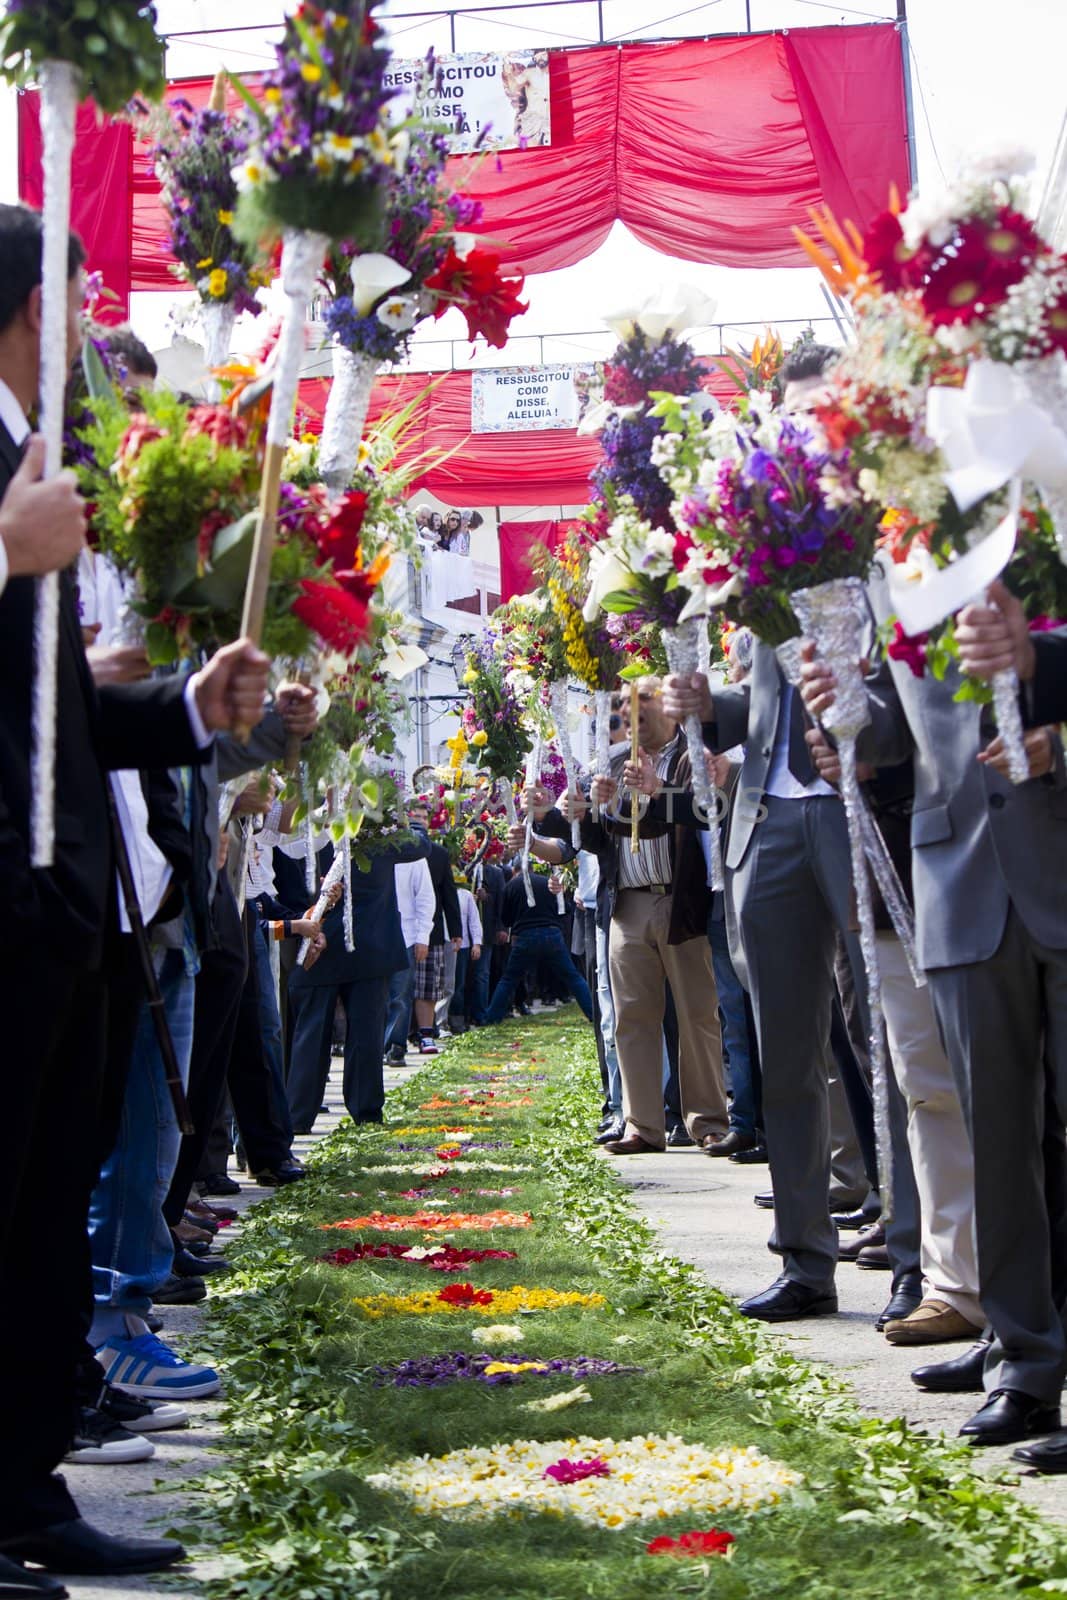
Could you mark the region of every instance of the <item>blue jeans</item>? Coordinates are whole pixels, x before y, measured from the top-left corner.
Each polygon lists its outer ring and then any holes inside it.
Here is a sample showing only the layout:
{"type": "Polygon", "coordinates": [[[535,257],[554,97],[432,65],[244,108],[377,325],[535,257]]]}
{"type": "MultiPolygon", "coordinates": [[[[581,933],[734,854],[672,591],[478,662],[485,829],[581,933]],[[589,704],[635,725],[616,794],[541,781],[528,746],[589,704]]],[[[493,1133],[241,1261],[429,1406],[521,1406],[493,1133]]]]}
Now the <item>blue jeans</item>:
{"type": "Polygon", "coordinates": [[[471,1002],[472,1020],[479,1025],[486,1023],[489,1004],[490,981],[494,946],[488,942],[484,942],[479,960],[472,964],[471,1002]]]}
{"type": "Polygon", "coordinates": [[[607,931],[596,927],[596,966],[598,999],[601,1033],[608,1076],[607,1099],[607,1112],[621,1118],[622,1110],[622,1094],[621,1077],[615,1041],[615,1012],[610,980],[607,931]]]}
{"type": "Polygon", "coordinates": [[[502,1021],[507,1014],[520,981],[528,975],[533,977],[542,962],[576,1000],[588,1019],[592,1022],[592,1001],[587,983],[573,962],[558,928],[546,927],[520,931],[513,935],[507,965],[486,1016],[487,1024],[502,1021]]]}
{"type": "Polygon", "coordinates": [[[386,1053],[395,1048],[406,1052],[411,1022],[414,988],[415,958],[414,947],[408,947],[408,965],[394,973],[389,982],[385,1039],[386,1053]]]}
{"type": "MultiPolygon", "coordinates": [[[[89,1223],[95,1313],[90,1338],[94,1345],[123,1330],[125,1313],[143,1316],[150,1307],[153,1291],[161,1286],[171,1271],[174,1245],[161,1209],[177,1162],[181,1138],[153,1026],[146,1003],[141,1008],[116,1144],[105,1165],[91,1200],[89,1223]]],[[[188,1084],[192,1046],[195,979],[187,973],[182,951],[168,950],[156,959],[160,985],[183,1083],[188,1084]]]]}
{"type": "Polygon", "coordinates": [[[759,1086],[750,1048],[745,992],[738,978],[730,955],[726,920],[711,916],[707,925],[722,1023],[723,1055],[731,1094],[729,1116],[730,1130],[755,1139],[759,1122],[759,1086]]]}
{"type": "Polygon", "coordinates": [[[456,954],[456,963],[454,989],[449,1002],[448,1016],[466,1019],[466,997],[467,977],[470,966],[470,957],[471,953],[469,948],[461,948],[456,954]]]}

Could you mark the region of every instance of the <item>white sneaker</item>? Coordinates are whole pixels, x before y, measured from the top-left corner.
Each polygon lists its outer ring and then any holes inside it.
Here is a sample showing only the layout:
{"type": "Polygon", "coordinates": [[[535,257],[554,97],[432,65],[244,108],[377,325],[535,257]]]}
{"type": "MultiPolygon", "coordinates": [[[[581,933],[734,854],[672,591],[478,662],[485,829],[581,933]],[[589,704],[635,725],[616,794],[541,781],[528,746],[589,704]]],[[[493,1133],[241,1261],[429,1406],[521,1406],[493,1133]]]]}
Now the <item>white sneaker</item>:
{"type": "Polygon", "coordinates": [[[128,1464],[149,1459],[155,1455],[155,1447],[149,1440],[131,1433],[95,1408],[82,1407],[75,1435],[65,1459],[68,1463],[82,1465],[97,1464],[108,1465],[128,1464]]]}
{"type": "Polygon", "coordinates": [[[96,1351],[96,1357],[103,1368],[107,1382],[121,1391],[146,1399],[184,1400],[210,1397],[221,1389],[221,1381],[216,1371],[205,1365],[186,1362],[149,1330],[141,1317],[126,1316],[127,1337],[109,1337],[96,1351]]]}

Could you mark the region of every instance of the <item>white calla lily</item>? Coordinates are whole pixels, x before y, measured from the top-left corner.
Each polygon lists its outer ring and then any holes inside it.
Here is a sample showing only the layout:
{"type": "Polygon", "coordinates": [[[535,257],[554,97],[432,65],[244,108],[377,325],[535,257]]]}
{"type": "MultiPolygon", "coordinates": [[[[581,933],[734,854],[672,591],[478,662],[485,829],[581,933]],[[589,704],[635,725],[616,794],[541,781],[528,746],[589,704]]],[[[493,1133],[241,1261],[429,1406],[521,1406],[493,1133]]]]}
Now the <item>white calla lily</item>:
{"type": "Polygon", "coordinates": [[[409,281],[411,275],[409,271],[386,255],[378,253],[368,253],[358,256],[352,263],[351,272],[353,305],[358,315],[363,316],[368,314],[376,300],[409,281]]]}
{"type": "Polygon", "coordinates": [[[583,619],[590,623],[595,622],[600,612],[602,600],[612,593],[629,588],[632,583],[632,572],[612,551],[594,548],[591,555],[590,572],[590,589],[583,611],[583,619]]]}
{"type": "Polygon", "coordinates": [[[642,301],[609,314],[603,319],[608,327],[624,342],[639,330],[653,343],[659,343],[669,334],[679,335],[689,328],[709,325],[715,316],[718,304],[697,287],[686,285],[670,285],[662,288],[642,301]]]}

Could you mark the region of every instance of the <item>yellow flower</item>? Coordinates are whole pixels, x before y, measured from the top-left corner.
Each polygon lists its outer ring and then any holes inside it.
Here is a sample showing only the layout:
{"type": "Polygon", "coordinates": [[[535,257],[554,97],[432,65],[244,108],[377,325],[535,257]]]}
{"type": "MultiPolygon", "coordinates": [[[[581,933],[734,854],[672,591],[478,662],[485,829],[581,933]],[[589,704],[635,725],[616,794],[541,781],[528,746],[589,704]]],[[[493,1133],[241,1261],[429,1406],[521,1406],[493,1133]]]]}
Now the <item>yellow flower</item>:
{"type": "Polygon", "coordinates": [[[224,226],[231,226],[234,220],[234,211],[222,209],[217,212],[217,219],[220,224],[224,226]]]}
{"type": "Polygon", "coordinates": [[[440,1291],[430,1290],[404,1295],[381,1294],[354,1298],[353,1303],[372,1319],[392,1314],[437,1315],[457,1313],[498,1316],[516,1312],[551,1311],[580,1306],[600,1306],[605,1304],[604,1296],[517,1286],[507,1289],[491,1291],[492,1297],[490,1304],[478,1305],[453,1304],[440,1300],[440,1291]]]}
{"type": "Polygon", "coordinates": [[[530,1371],[542,1372],[548,1370],[547,1363],[534,1361],[518,1362],[495,1361],[488,1364],[484,1370],[484,1376],[492,1376],[502,1374],[519,1374],[530,1371]]]}
{"type": "Polygon", "coordinates": [[[208,292],[212,298],[221,299],[225,297],[228,286],[228,274],[225,269],[217,268],[210,273],[208,281],[208,292]]]}
{"type": "Polygon", "coordinates": [[[279,105],[282,100],[282,96],[281,92],[278,88],[272,87],[266,90],[264,94],[264,100],[267,105],[274,106],[279,105]]]}
{"type": "Polygon", "coordinates": [[[304,81],[309,84],[316,84],[322,80],[322,69],[316,64],[312,62],[305,62],[301,67],[301,76],[304,81]]]}
{"type": "Polygon", "coordinates": [[[200,270],[211,268],[213,264],[213,257],[208,257],[197,262],[197,269],[200,270]]]}
{"type": "Polygon", "coordinates": [[[472,667],[467,670],[463,676],[462,681],[465,685],[471,686],[475,684],[479,681],[479,673],[472,667]]]}
{"type": "Polygon", "coordinates": [[[472,745],[477,748],[482,748],[486,746],[488,742],[488,735],[485,730],[480,729],[475,732],[471,739],[472,745]]]}

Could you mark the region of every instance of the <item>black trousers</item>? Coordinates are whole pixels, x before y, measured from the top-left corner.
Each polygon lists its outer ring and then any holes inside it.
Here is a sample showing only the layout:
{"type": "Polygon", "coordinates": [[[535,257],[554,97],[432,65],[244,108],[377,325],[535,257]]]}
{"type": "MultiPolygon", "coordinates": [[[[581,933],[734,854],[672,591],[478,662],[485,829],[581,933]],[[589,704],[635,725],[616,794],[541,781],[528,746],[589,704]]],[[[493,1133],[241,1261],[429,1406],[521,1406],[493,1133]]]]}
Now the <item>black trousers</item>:
{"type": "Polygon", "coordinates": [[[56,1470],[69,1445],[74,1415],[76,1374],[84,1349],[85,1320],[92,1303],[91,1266],[87,1229],[89,1200],[99,1172],[99,1118],[105,1065],[106,993],[104,975],[67,965],[39,946],[5,955],[0,964],[0,1011],[5,1021],[0,1073],[6,1147],[0,1173],[0,1369],[5,1379],[0,1413],[0,1540],[78,1516],[77,1509],[56,1470]]]}
{"type": "Polygon", "coordinates": [[[230,886],[221,884],[214,908],[219,947],[203,953],[195,988],[194,1034],[187,1096],[194,1132],[183,1137],[178,1162],[162,1212],[172,1228],[180,1221],[195,1177],[198,1173],[225,1090],[226,1078],[246,974],[246,947],[241,919],[230,886]]]}

